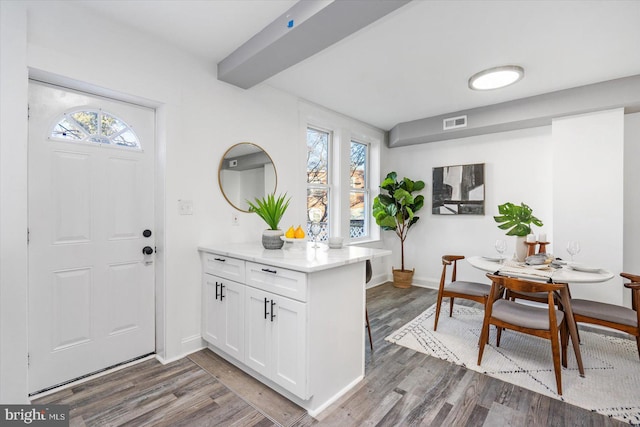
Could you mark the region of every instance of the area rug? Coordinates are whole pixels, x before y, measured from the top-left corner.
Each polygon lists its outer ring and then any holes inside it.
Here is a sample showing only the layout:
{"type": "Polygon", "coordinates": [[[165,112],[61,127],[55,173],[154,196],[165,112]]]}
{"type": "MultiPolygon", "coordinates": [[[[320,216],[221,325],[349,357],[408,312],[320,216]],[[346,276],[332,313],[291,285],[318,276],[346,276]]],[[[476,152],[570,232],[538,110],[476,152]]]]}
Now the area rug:
{"type": "Polygon", "coordinates": [[[483,319],[483,309],[455,304],[452,318],[448,317],[449,305],[443,301],[437,333],[433,331],[435,305],[385,339],[391,342],[463,366],[467,368],[598,413],[615,418],[634,425],[640,425],[640,362],[635,341],[586,331],[580,331],[581,343],[580,347],[586,377],[580,377],[571,344],[569,348],[568,368],[562,370],[563,396],[557,395],[550,344],[547,340],[507,330],[503,331],[500,347],[495,347],[495,327],[490,333],[490,344],[486,345],[481,366],[477,365],[478,345],[483,319]]]}

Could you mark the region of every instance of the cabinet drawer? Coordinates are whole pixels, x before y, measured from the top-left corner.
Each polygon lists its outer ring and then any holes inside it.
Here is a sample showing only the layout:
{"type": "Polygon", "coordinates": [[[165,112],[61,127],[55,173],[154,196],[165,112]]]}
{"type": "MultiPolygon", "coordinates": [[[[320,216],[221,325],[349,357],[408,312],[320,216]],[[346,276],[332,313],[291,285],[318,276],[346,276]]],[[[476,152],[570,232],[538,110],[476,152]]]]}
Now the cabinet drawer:
{"type": "Polygon", "coordinates": [[[257,263],[247,262],[246,267],[246,281],[247,285],[270,292],[304,302],[307,302],[307,275],[304,273],[257,263]]]}
{"type": "Polygon", "coordinates": [[[205,273],[214,275],[236,281],[242,283],[245,281],[245,261],[216,254],[207,253],[203,253],[203,268],[205,273]]]}

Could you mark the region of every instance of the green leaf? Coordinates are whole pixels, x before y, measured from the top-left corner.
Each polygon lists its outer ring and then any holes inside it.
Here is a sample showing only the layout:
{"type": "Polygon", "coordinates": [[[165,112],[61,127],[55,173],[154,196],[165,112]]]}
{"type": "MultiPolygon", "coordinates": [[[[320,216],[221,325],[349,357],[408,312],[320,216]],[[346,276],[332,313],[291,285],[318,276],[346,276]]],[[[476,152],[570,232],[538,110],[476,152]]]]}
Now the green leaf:
{"type": "Polygon", "coordinates": [[[390,204],[394,204],[394,200],[392,197],[382,194],[378,196],[380,203],[386,206],[390,204]]]}
{"type": "Polygon", "coordinates": [[[404,206],[409,205],[413,202],[413,198],[410,192],[407,191],[401,188],[394,193],[394,199],[404,206]]]}
{"type": "Polygon", "coordinates": [[[276,199],[273,193],[261,198],[255,198],[254,202],[247,200],[250,208],[249,211],[254,212],[263,219],[272,230],[277,230],[279,223],[288,207],[290,202],[290,196],[288,199],[286,193],[276,199]]]}
{"type": "Polygon", "coordinates": [[[499,223],[498,227],[503,230],[508,230],[506,235],[524,236],[531,233],[531,224],[538,226],[543,226],[542,222],[532,214],[532,209],[523,202],[519,206],[509,202],[503,204],[498,206],[498,211],[500,215],[494,216],[495,222],[499,223]]]}
{"type": "Polygon", "coordinates": [[[378,224],[381,226],[386,227],[390,229],[395,229],[396,227],[396,221],[394,217],[392,216],[387,216],[381,220],[378,224]]]}

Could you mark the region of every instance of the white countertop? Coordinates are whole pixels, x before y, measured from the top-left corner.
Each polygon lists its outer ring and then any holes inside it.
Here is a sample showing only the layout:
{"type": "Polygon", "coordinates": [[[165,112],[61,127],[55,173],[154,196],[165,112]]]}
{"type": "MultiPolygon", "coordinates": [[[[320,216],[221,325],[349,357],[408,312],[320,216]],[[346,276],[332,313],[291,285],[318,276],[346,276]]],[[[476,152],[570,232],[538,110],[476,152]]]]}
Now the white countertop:
{"type": "Polygon", "coordinates": [[[369,259],[391,255],[392,251],[384,249],[376,249],[353,246],[345,246],[340,249],[329,249],[326,244],[319,244],[320,248],[312,248],[313,242],[302,242],[292,244],[287,242],[281,250],[265,250],[260,243],[242,243],[216,244],[198,247],[198,251],[217,254],[275,266],[305,273],[311,273],[363,261],[369,259]]]}

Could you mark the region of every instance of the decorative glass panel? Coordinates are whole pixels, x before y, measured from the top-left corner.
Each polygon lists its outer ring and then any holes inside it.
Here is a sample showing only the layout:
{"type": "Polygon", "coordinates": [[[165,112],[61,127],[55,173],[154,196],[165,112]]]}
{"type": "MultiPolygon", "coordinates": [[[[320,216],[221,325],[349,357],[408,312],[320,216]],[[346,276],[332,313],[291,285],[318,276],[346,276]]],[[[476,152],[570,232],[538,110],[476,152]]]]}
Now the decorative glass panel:
{"type": "Polygon", "coordinates": [[[82,139],[88,135],[83,131],[75,123],[70,121],[65,117],[56,124],[50,136],[65,139],[77,140],[82,139]]]}
{"type": "Polygon", "coordinates": [[[117,145],[131,147],[137,147],[138,145],[137,139],[135,135],[131,130],[127,130],[127,131],[120,134],[112,138],[113,143],[117,145]]]}
{"type": "Polygon", "coordinates": [[[54,139],[104,145],[110,145],[128,148],[141,149],[140,143],[134,131],[122,120],[112,115],[101,110],[83,110],[66,112],[57,122],[50,133],[50,137],[54,139]]]}
{"type": "Polygon", "coordinates": [[[126,129],[127,127],[122,121],[110,115],[105,113],[102,118],[101,125],[101,131],[102,135],[107,136],[111,136],[120,132],[126,129]]]}
{"type": "Polygon", "coordinates": [[[70,114],[71,118],[76,121],[76,123],[84,129],[88,134],[93,135],[97,134],[98,124],[98,112],[86,111],[80,111],[70,114]]]}

